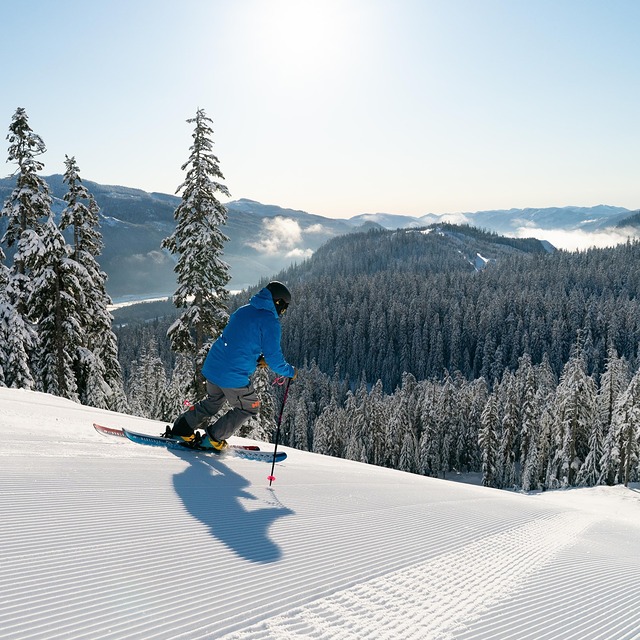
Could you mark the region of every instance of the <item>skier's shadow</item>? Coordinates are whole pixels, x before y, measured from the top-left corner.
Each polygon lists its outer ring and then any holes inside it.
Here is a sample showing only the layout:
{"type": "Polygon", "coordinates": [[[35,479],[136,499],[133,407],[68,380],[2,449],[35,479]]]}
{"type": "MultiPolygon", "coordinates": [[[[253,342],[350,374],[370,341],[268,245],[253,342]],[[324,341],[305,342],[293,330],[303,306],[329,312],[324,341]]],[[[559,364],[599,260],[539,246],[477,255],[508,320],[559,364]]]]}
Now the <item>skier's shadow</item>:
{"type": "Polygon", "coordinates": [[[269,537],[269,529],[272,523],[281,517],[295,513],[280,503],[274,496],[267,501],[261,501],[266,506],[256,507],[247,502],[245,507],[244,501],[260,499],[246,490],[250,485],[249,481],[237,473],[221,459],[209,455],[172,450],[170,451],[188,463],[184,471],[175,475],[173,481],[175,491],[190,514],[209,528],[211,534],[242,558],[256,563],[270,563],[278,561],[282,556],[281,548],[269,537]]]}

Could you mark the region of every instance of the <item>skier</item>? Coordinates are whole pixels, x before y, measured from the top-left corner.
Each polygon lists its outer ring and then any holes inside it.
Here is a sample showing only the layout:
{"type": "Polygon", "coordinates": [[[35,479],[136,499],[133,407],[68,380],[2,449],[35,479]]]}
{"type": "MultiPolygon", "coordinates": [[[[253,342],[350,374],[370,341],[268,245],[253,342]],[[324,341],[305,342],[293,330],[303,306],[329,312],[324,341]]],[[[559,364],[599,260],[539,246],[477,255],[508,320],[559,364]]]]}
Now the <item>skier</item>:
{"type": "Polygon", "coordinates": [[[259,412],[260,402],[249,378],[258,366],[268,366],[279,375],[295,379],[297,370],[285,360],[280,347],[281,331],[280,318],[291,302],[291,293],[285,285],[277,281],[272,281],[251,298],[248,304],[241,307],[232,314],[223,332],[210,348],[202,368],[202,373],[206,380],[207,396],[178,417],[163,435],[184,441],[188,445],[214,449],[222,453],[228,446],[226,439],[231,435],[247,420],[259,412]],[[218,413],[226,399],[232,408],[212,424],[206,425],[207,420],[218,413]],[[207,433],[202,439],[196,431],[200,427],[207,433]]]}

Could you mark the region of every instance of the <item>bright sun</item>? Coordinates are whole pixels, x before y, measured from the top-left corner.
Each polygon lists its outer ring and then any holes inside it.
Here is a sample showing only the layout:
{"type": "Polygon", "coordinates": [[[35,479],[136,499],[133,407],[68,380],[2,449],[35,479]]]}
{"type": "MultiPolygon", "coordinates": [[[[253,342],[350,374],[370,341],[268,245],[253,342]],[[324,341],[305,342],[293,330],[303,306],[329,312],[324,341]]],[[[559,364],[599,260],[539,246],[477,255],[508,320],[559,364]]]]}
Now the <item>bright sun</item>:
{"type": "Polygon", "coordinates": [[[271,0],[256,5],[260,10],[259,22],[255,24],[257,31],[255,44],[268,65],[272,65],[282,73],[298,73],[307,69],[316,71],[324,67],[331,66],[339,61],[344,51],[351,20],[345,3],[338,0],[271,0]]]}

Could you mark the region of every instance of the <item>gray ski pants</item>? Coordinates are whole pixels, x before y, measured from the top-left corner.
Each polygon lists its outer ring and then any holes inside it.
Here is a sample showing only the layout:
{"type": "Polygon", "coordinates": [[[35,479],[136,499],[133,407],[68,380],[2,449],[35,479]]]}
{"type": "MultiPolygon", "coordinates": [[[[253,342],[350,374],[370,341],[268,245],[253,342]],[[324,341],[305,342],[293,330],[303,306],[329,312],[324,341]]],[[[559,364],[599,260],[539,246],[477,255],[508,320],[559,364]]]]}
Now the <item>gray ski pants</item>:
{"type": "Polygon", "coordinates": [[[224,414],[206,429],[210,436],[217,440],[228,439],[245,421],[259,413],[260,402],[252,384],[239,388],[222,388],[208,380],[206,386],[207,396],[196,403],[190,410],[183,414],[189,425],[194,429],[198,428],[201,423],[216,415],[226,401],[231,405],[231,409],[224,414]]]}

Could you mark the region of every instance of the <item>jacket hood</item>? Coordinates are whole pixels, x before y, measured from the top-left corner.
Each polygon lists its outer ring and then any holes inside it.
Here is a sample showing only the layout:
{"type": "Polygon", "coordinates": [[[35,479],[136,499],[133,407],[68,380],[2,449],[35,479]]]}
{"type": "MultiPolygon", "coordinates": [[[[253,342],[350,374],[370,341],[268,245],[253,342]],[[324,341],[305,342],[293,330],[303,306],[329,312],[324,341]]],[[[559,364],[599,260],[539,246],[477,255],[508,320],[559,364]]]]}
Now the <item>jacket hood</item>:
{"type": "Polygon", "coordinates": [[[266,288],[261,289],[258,293],[251,297],[250,302],[249,300],[250,305],[256,308],[266,310],[271,312],[277,317],[277,312],[274,304],[272,295],[270,291],[266,288]]]}

